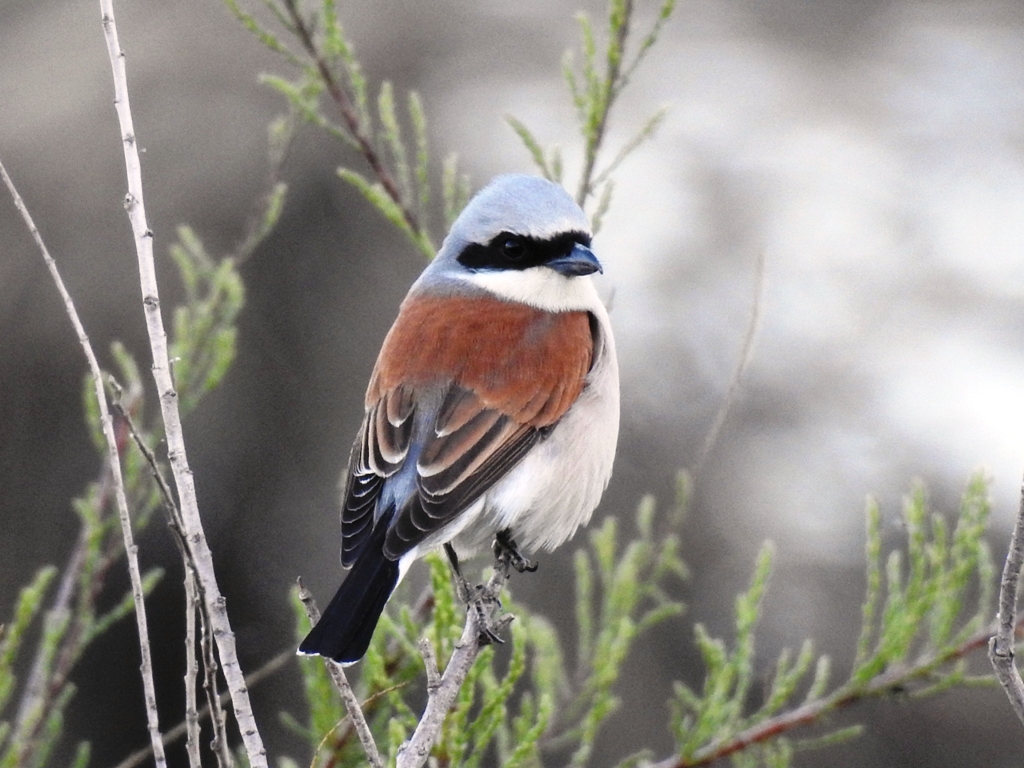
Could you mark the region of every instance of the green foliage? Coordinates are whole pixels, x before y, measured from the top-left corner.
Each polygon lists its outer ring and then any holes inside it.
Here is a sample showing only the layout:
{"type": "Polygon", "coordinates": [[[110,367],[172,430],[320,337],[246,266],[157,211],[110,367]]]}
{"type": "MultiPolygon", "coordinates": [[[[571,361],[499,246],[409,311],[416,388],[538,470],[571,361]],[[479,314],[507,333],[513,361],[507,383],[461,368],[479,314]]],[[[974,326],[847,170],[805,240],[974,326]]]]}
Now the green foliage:
{"type": "MultiPolygon", "coordinates": [[[[175,386],[179,393],[180,410],[183,416],[192,410],[202,397],[218,385],[234,360],[236,333],[235,323],[244,301],[244,289],[232,258],[225,258],[218,264],[207,254],[200,240],[190,227],[182,226],[178,228],[179,241],[171,246],[170,252],[178,267],[186,293],[186,301],[174,310],[174,336],[169,351],[174,368],[175,386]]],[[[271,220],[276,219],[280,199],[274,194],[269,210],[271,220]]],[[[265,221],[255,232],[269,232],[270,222],[265,221]]]]}
{"type": "MultiPolygon", "coordinates": [[[[428,223],[432,218],[431,161],[426,113],[418,93],[411,92],[405,97],[403,116],[390,81],[382,81],[372,109],[369,84],[337,13],[334,0],[264,0],[273,22],[264,23],[235,0],[224,0],[231,11],[268,49],[280,55],[296,71],[292,78],[264,74],[263,81],[283,95],[296,115],[321,129],[358,153],[366,164],[364,171],[343,165],[337,169],[339,177],[354,188],[429,260],[437,251],[428,223]],[[270,23],[288,36],[300,50],[298,54],[281,41],[281,35],[270,28],[270,23]]],[[[441,223],[447,228],[468,199],[468,178],[458,172],[456,154],[448,155],[441,170],[441,223]]]]}
{"type": "MultiPolygon", "coordinates": [[[[579,638],[574,671],[568,669],[561,639],[548,620],[505,598],[515,618],[508,647],[484,647],[460,691],[431,755],[442,765],[477,766],[492,753],[503,766],[541,766],[544,750],[572,748],[574,765],[586,765],[601,726],[619,705],[613,690],[634,641],[645,630],[681,612],[682,606],[668,596],[667,584],[686,575],[676,535],[666,527],[673,515],[659,521],[653,499],[645,498],[637,508],[635,540],[622,544],[615,519],[610,518],[590,536],[590,547],[577,552],[577,614],[579,638]]],[[[378,742],[392,761],[417,724],[424,668],[416,643],[426,637],[443,670],[462,631],[463,618],[444,557],[432,552],[426,559],[430,577],[430,595],[411,608],[398,597],[389,604],[364,660],[354,669],[360,672],[356,690],[378,742]]],[[[364,759],[322,663],[308,658],[301,663],[310,719],[300,726],[290,714],[282,717],[307,739],[319,765],[360,765],[364,759]]],[[[299,636],[309,630],[305,612],[295,598],[299,636]]]]}
{"type": "MultiPolygon", "coordinates": [[[[699,691],[678,682],[670,706],[677,755],[658,765],[697,766],[730,757],[736,766],[788,767],[800,751],[821,749],[859,734],[858,726],[839,728],[811,739],[795,740],[791,732],[861,699],[907,691],[919,697],[977,681],[967,675],[965,656],[985,644],[995,573],[983,538],[989,514],[987,480],[979,474],[970,481],[955,524],[928,512],[923,489],[916,486],[903,508],[907,546],[882,557],[881,510],[868,503],[866,594],[854,665],[847,680],[828,692],[832,664],[806,639],[797,653],[783,649],[764,692],[756,691],[755,633],[772,571],[773,546],[762,547],[749,587],[735,599],[735,637],[730,645],[696,624],[693,631],[707,671],[699,691]]],[[[493,759],[503,766],[541,766],[550,753],[569,754],[572,767],[590,765],[601,728],[620,706],[616,689],[638,636],[683,611],[672,590],[685,575],[677,532],[689,501],[690,479],[680,474],[676,508],[660,514],[651,496],[638,504],[634,533],[624,536],[615,517],[606,519],[574,557],[576,641],[571,662],[553,623],[506,597],[505,603],[517,618],[505,646],[484,648],[460,690],[431,753],[435,764],[474,766],[493,759]]],[[[334,0],[264,0],[264,5],[287,40],[232,0],[225,0],[244,26],[297,70],[294,80],[266,75],[265,82],[285,96],[292,111],[269,126],[271,164],[277,171],[299,119],[317,125],[359,153],[367,169],[337,171],[428,258],[436,252],[427,222],[438,217],[447,228],[468,200],[470,187],[451,154],[440,168],[441,195],[432,194],[426,113],[416,93],[397,100],[391,84],[383,81],[372,100],[368,81],[338,18],[334,0]]],[[[48,608],[43,605],[58,571],[46,567],[22,590],[11,620],[0,631],[0,768],[43,766],[60,737],[65,710],[76,692],[68,677],[86,647],[133,608],[128,594],[104,612],[106,576],[124,553],[104,471],[72,504],[80,522],[79,542],[48,608]],[[24,687],[14,719],[7,710],[17,686],[13,669],[35,619],[40,625],[30,684],[24,687]]],[[[185,288],[185,303],[175,311],[171,351],[181,408],[186,413],[222,381],[235,356],[236,319],[245,299],[236,265],[249,256],[279,220],[287,189],[274,175],[254,221],[233,257],[214,260],[193,231],[183,226],[171,251],[185,288]]],[[[422,701],[423,666],[418,642],[425,637],[441,667],[449,661],[461,632],[462,614],[443,557],[427,556],[431,588],[421,599],[392,601],[358,670],[357,693],[386,759],[392,763],[417,724],[422,701]]],[[[583,139],[583,168],[575,197],[589,207],[596,232],[615,191],[611,175],[657,128],[666,113],[659,109],[597,170],[612,107],[673,13],[675,0],[662,0],[654,22],[630,54],[631,0],[610,0],[603,30],[580,13],[580,63],[569,53],[562,66],[583,139]]],[[[127,494],[135,525],[143,527],[162,501],[146,459],[130,446],[128,418],[143,444],[158,445],[163,435],[146,421],[145,383],[130,351],[116,343],[110,350],[121,384],[110,383],[127,494]]],[[[300,667],[308,709],[305,723],[285,713],[282,721],[308,741],[314,766],[363,765],[364,755],[322,662],[304,658],[300,667]]],[[[542,174],[561,184],[564,162],[559,148],[547,150],[524,123],[511,117],[509,123],[542,174]]],[[[101,454],[106,450],[99,425],[99,409],[87,387],[83,403],[93,439],[101,454]]],[[[77,746],[72,766],[86,768],[91,751],[86,741],[77,746]]],[[[622,759],[621,767],[651,762],[645,750],[622,759]]],[[[309,627],[296,594],[297,627],[300,638],[309,627]]],[[[147,595],[162,576],[155,569],[144,576],[147,595]]],[[[283,757],[282,768],[300,764],[283,757]]]]}
{"type": "MultiPolygon", "coordinates": [[[[107,577],[125,552],[119,521],[113,507],[108,464],[104,461],[100,477],[71,503],[80,524],[78,542],[61,575],[61,585],[48,608],[43,606],[46,588],[57,572],[52,568],[43,569],[20,596],[14,619],[0,641],[0,718],[10,700],[15,684],[12,671],[26,629],[37,615],[42,619],[41,637],[33,650],[32,683],[22,690],[15,721],[0,721],[0,766],[4,768],[44,766],[62,733],[65,710],[76,692],[68,679],[86,648],[135,608],[130,592],[118,597],[107,593],[107,577]],[[99,606],[114,599],[111,607],[101,611],[99,606]]],[[[236,333],[235,321],[243,303],[243,287],[232,257],[215,262],[205,251],[198,237],[188,227],[181,227],[178,242],[171,248],[185,291],[185,302],[174,310],[174,328],[170,347],[182,413],[189,411],[222,380],[233,359],[236,333]]],[[[147,426],[145,403],[146,382],[132,354],[118,341],[110,347],[118,381],[108,379],[108,393],[114,404],[113,415],[126,497],[136,531],[145,527],[163,500],[146,459],[132,444],[128,419],[145,445],[156,446],[163,437],[158,425],[147,426]]],[[[280,213],[285,187],[276,184],[263,202],[263,209],[240,249],[252,249],[266,235],[280,213]]],[[[83,382],[84,411],[93,442],[102,461],[107,452],[92,380],[83,382]]],[[[143,593],[148,596],[163,577],[160,568],[143,574],[143,593]]],[[[72,765],[85,767],[89,759],[89,744],[78,745],[72,765]]]]}
{"type": "MultiPolygon", "coordinates": [[[[674,11],[676,0],[662,0],[655,20],[627,63],[627,48],[634,8],[631,0],[609,0],[603,47],[599,45],[593,22],[587,13],[578,13],[581,38],[579,54],[582,60],[577,69],[575,54],[571,51],[564,57],[562,70],[576,114],[578,126],[583,143],[583,168],[577,187],[576,200],[583,207],[595,194],[598,201],[591,215],[593,228],[597,232],[610,205],[614,187],[610,176],[636,149],[653,136],[667,113],[663,107],[646,119],[632,137],[624,143],[601,171],[597,171],[598,158],[603,144],[612,107],[641,62],[657,41],[662,30],[674,11]]],[[[560,148],[545,150],[541,142],[523,122],[508,115],[507,121],[526,148],[539,171],[550,180],[562,183],[562,158],[560,148]]]]}
{"type": "Polygon", "coordinates": [[[774,679],[758,705],[751,701],[750,683],[754,674],[754,634],[771,568],[771,546],[762,549],[749,590],[736,598],[736,640],[731,650],[724,641],[710,637],[699,623],[694,632],[707,669],[701,693],[677,682],[673,703],[672,729],[679,745],[678,767],[704,765],[731,754],[738,766],[788,766],[795,750],[818,749],[858,735],[859,727],[846,727],[812,740],[792,743],[784,734],[801,725],[820,721],[827,714],[861,699],[906,691],[917,697],[936,693],[967,681],[965,656],[987,640],[985,628],[992,614],[994,570],[984,537],[989,513],[988,480],[980,473],[969,481],[952,534],[944,517],[928,513],[923,488],[917,484],[903,506],[903,521],[907,537],[906,549],[892,551],[882,564],[881,513],[873,499],[867,504],[866,593],[855,661],[848,680],[826,695],[831,665],[826,656],[815,658],[812,642],[806,640],[795,660],[787,649],[777,659],[774,679]],[[974,611],[964,611],[971,595],[977,595],[974,611]]]}
{"type": "Polygon", "coordinates": [[[575,554],[576,596],[576,613],[578,633],[574,679],[584,681],[565,704],[561,733],[552,738],[558,742],[576,744],[571,765],[586,766],[601,724],[619,707],[613,690],[633,643],[641,632],[682,612],[682,604],[671,598],[665,588],[666,584],[686,577],[687,572],[679,553],[679,539],[671,530],[655,531],[656,506],[653,497],[647,496],[638,505],[636,520],[636,537],[621,547],[617,520],[609,516],[600,528],[590,533],[591,547],[575,554]]]}
{"type": "MultiPolygon", "coordinates": [[[[14,689],[15,681],[13,666],[21,646],[25,632],[29,625],[42,609],[42,605],[45,595],[57,572],[54,567],[48,566],[39,570],[33,580],[21,590],[12,618],[6,625],[0,625],[0,714],[4,711],[14,689]]],[[[4,741],[3,735],[8,734],[10,725],[6,722],[0,720],[0,747],[4,741]]]]}

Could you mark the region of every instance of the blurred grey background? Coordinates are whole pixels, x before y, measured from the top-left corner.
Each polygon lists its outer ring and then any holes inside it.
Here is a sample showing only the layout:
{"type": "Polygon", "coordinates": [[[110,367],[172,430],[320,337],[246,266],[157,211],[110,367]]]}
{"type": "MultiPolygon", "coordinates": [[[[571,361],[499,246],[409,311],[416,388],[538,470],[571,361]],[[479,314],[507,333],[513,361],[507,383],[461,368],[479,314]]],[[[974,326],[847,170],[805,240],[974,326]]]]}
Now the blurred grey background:
{"type": "MultiPolygon", "coordinates": [[[[992,549],[1001,558],[1017,502],[1024,452],[1024,6],[1017,2],[918,2],[874,0],[685,0],[613,116],[609,147],[617,147],[662,102],[670,107],[664,127],[618,174],[615,201],[594,247],[604,263],[623,372],[623,421],[617,470],[600,512],[628,517],[645,491],[669,504],[675,471],[693,464],[725,394],[751,311],[758,255],[767,262],[761,325],[751,363],[720,437],[699,478],[683,545],[693,576],[679,591],[689,613],[642,638],[620,688],[624,706],[602,735],[597,766],[644,746],[666,755],[669,680],[699,685],[703,671],[691,639],[694,620],[730,638],[733,596],[747,584],[760,542],[774,539],[778,558],[757,648],[765,678],[779,650],[812,636],[843,677],[852,658],[863,586],[863,507],[867,493],[881,500],[888,546],[900,542],[899,509],[913,477],[925,480],[933,508],[951,513],[971,471],[982,465],[994,476],[992,549]]],[[[312,128],[302,128],[283,172],[292,189],[280,227],[242,269],[248,291],[236,363],[225,383],[185,424],[191,463],[246,669],[253,669],[293,641],[286,591],[299,573],[324,600],[339,581],[335,486],[361,414],[361,396],[376,352],[404,293],[422,265],[419,255],[333,173],[338,164],[360,162],[312,128]]],[[[42,229],[98,351],[116,337],[147,358],[132,241],[121,204],[125,183],[105,45],[94,0],[4,0],[0,6],[0,154],[42,229]]],[[[282,98],[257,82],[258,73],[286,71],[214,0],[133,0],[117,6],[166,307],[178,291],[167,250],[179,222],[193,225],[214,254],[228,251],[240,236],[266,173],[266,124],[283,109],[282,98]]],[[[384,77],[424,95],[436,157],[456,150],[476,189],[495,173],[531,170],[528,157],[502,118],[515,113],[579,168],[578,137],[559,72],[563,50],[576,44],[575,0],[467,3],[393,1],[343,4],[339,10],[375,88],[384,77]]],[[[17,590],[42,562],[64,563],[77,530],[69,502],[99,469],[81,417],[82,356],[41,259],[5,194],[0,199],[0,615],[8,615],[17,590]]],[[[868,723],[865,736],[802,762],[849,766],[1019,766],[1023,737],[1000,690],[971,688],[919,701],[872,702],[838,716],[833,724],[868,723]]],[[[71,736],[94,741],[93,765],[110,765],[146,742],[133,626],[126,622],[84,658],[67,724],[71,736]]],[[[157,523],[141,536],[142,564],[169,568],[151,610],[164,725],[179,717],[182,628],[176,554],[157,523]]],[[[571,545],[513,584],[516,597],[549,614],[562,613],[571,597],[571,545]]],[[[277,723],[277,712],[301,706],[297,675],[289,669],[253,690],[273,755],[301,754],[299,742],[277,723]]],[[[641,29],[655,9],[641,3],[641,29]]]]}

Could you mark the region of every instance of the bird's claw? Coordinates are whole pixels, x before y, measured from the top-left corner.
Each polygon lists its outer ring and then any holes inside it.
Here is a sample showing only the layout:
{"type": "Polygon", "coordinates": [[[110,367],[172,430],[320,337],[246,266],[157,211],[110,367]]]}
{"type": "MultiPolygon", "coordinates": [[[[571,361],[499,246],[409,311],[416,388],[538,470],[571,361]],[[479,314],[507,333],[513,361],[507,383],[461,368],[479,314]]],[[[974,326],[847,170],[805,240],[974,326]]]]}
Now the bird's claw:
{"type": "Polygon", "coordinates": [[[507,530],[502,530],[496,534],[493,546],[493,550],[499,567],[503,568],[506,575],[510,573],[511,567],[521,574],[525,572],[535,572],[539,565],[521,554],[516,543],[511,537],[507,530]]]}
{"type": "Polygon", "coordinates": [[[494,588],[489,584],[472,587],[463,579],[459,588],[461,598],[464,594],[468,610],[472,610],[478,630],[478,640],[481,645],[502,644],[504,640],[499,633],[505,629],[514,618],[510,613],[496,618],[495,614],[501,607],[501,602],[497,594],[500,589],[500,583],[494,588]]]}

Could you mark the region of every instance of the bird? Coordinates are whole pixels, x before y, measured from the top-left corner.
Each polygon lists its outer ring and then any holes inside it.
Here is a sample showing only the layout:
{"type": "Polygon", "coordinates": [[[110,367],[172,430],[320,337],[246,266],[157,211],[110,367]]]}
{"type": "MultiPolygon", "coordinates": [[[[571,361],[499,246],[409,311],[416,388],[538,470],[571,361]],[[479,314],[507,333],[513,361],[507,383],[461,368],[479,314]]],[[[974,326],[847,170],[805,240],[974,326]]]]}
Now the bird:
{"type": "Polygon", "coordinates": [[[496,177],[470,200],[452,225],[438,253],[412,285],[381,348],[366,391],[364,417],[353,445],[343,486],[341,520],[341,565],[351,570],[318,621],[298,647],[301,655],[321,655],[348,666],[363,658],[386,603],[414,560],[442,546],[460,579],[459,559],[490,543],[521,571],[537,567],[519,552],[555,549],[589,521],[611,477],[619,427],[619,374],[611,323],[591,276],[604,270],[591,248],[592,232],[584,211],[560,185],[535,175],[509,174],[496,177]]]}

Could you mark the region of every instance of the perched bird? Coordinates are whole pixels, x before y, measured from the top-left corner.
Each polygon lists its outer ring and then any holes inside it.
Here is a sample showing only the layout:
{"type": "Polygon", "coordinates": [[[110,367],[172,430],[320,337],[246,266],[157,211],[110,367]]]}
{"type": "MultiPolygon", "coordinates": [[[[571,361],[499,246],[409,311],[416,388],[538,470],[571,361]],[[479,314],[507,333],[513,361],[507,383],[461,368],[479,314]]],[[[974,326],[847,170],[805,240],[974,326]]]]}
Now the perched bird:
{"type": "Polygon", "coordinates": [[[510,554],[520,571],[530,567],[517,550],[554,549],[589,520],[610,478],[618,433],[619,411],[618,369],[609,318],[589,275],[603,270],[590,248],[591,231],[584,213],[560,186],[536,176],[502,175],[477,194],[455,221],[437,256],[412,286],[381,349],[367,389],[364,418],[350,456],[341,517],[343,566],[352,569],[316,625],[299,646],[301,654],[319,654],[346,664],[362,659],[387,600],[416,558],[443,544],[458,573],[457,552],[466,555],[490,541],[510,554]]]}

